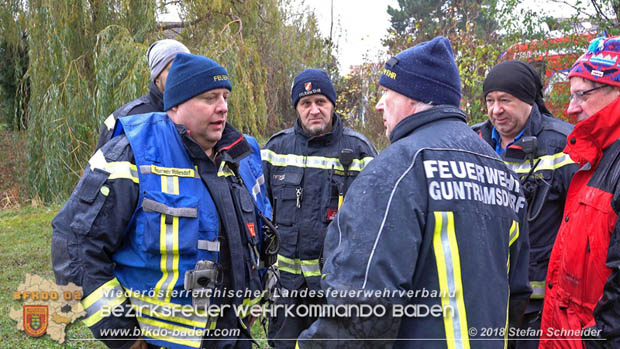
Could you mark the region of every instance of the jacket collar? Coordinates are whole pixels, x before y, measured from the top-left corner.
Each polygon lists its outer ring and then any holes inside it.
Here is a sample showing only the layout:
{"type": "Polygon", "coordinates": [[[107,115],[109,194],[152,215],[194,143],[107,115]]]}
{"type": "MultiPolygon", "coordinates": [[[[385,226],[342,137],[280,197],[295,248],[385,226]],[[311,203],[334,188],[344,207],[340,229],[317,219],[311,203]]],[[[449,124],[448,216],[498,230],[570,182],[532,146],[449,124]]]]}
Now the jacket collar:
{"type": "Polygon", "coordinates": [[[342,120],[337,113],[334,113],[332,119],[332,129],[330,132],[316,136],[312,136],[308,135],[301,125],[301,122],[298,116],[294,128],[296,134],[300,135],[301,137],[309,143],[318,143],[326,145],[339,140],[343,129],[342,120]]]}
{"type": "MultiPolygon", "coordinates": [[[[216,162],[218,165],[222,161],[233,163],[237,163],[252,153],[252,149],[242,133],[234,128],[227,121],[221,139],[216,144],[214,148],[216,155],[216,162]]],[[[181,137],[189,153],[192,158],[203,158],[207,156],[202,149],[191,137],[184,125],[175,124],[177,131],[181,137]]]]}
{"type": "Polygon", "coordinates": [[[157,108],[163,112],[164,108],[163,94],[156,85],[154,81],[151,81],[149,85],[149,94],[150,98],[157,108]]]}
{"type": "Polygon", "coordinates": [[[447,105],[439,105],[427,110],[413,114],[400,121],[393,130],[390,136],[390,143],[393,143],[400,139],[405,137],[416,129],[429,123],[444,119],[453,118],[457,119],[463,122],[466,122],[466,116],[461,110],[453,106],[447,105]]]}
{"type": "Polygon", "coordinates": [[[567,144],[564,150],[575,162],[579,163],[581,168],[587,167],[595,168],[600,160],[603,150],[620,138],[620,97],[602,109],[585,120],[578,122],[569,136],[567,144]]]}

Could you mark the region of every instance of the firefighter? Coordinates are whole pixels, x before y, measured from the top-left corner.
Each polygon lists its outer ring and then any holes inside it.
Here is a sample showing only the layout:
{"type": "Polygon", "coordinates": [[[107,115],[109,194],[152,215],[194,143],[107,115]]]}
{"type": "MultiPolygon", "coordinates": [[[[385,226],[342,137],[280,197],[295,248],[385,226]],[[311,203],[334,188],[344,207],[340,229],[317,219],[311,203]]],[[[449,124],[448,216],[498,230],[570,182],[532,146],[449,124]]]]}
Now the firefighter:
{"type": "Polygon", "coordinates": [[[592,41],[586,51],[573,65],[568,75],[570,82],[570,102],[567,112],[578,120],[564,150],[580,166],[570,183],[562,221],[550,258],[547,276],[542,322],[541,348],[574,348],[593,347],[616,348],[620,347],[620,240],[620,221],[618,217],[620,205],[620,69],[617,64],[620,54],[620,36],[608,38],[598,38],[592,41]]]}
{"type": "Polygon", "coordinates": [[[173,60],[177,53],[190,53],[189,49],[184,45],[176,40],[172,39],[163,39],[152,43],[146,54],[150,70],[150,76],[149,93],[120,107],[107,117],[101,128],[100,134],[96,149],[99,149],[112,138],[117,119],[129,115],[164,111],[164,98],[163,94],[168,73],[173,60]]]}
{"type": "Polygon", "coordinates": [[[329,226],[325,242],[325,265],[322,286],[330,306],[353,308],[348,316],[322,316],[298,338],[299,347],[375,348],[380,347],[466,348],[474,345],[480,348],[504,348],[507,322],[518,321],[530,292],[527,276],[528,252],[527,224],[525,218],[526,203],[518,180],[489,146],[467,126],[465,114],[459,109],[461,94],[460,78],[449,40],[440,36],[399,53],[385,64],[379,83],[385,90],[375,109],[381,112],[391,144],[360,173],[348,191],[347,197],[333,224],[329,226]]]}
{"type": "Polygon", "coordinates": [[[164,113],[140,114],[119,119],[116,130],[121,131],[93,155],[71,197],[53,221],[52,260],[57,283],[63,285],[72,282],[82,287],[85,296],[81,302],[87,314],[84,321],[96,338],[113,348],[140,347],[151,345],[178,348],[221,347],[250,347],[248,326],[249,318],[237,317],[232,307],[257,303],[262,287],[259,273],[261,236],[258,214],[271,215],[263,180],[259,146],[253,138],[242,134],[227,123],[227,101],[232,87],[225,69],[212,60],[202,56],[180,53],[171,67],[164,96],[164,113]]]}
{"type": "MultiPolygon", "coordinates": [[[[320,291],[320,261],[324,237],[328,225],[334,218],[348,188],[356,176],[376,155],[376,150],[364,136],[344,126],[341,118],[335,111],[337,95],[327,72],[317,69],[306,69],[295,77],[291,93],[292,103],[298,115],[294,127],[278,132],[271,137],[262,152],[267,190],[273,207],[282,242],[278,258],[278,266],[280,273],[281,296],[276,303],[280,305],[300,305],[321,304],[325,301],[321,297],[304,297],[302,290],[320,291]]],[[[293,347],[297,336],[313,322],[314,317],[286,317],[282,307],[270,322],[269,337],[276,348],[293,347]],[[278,339],[293,339],[288,341],[278,339]]]]}
{"type": "Polygon", "coordinates": [[[488,121],[473,127],[479,134],[520,178],[528,201],[528,213],[530,248],[529,280],[533,292],[527,307],[521,326],[529,336],[526,340],[521,336],[516,337],[517,348],[537,348],[544,295],[547,265],[553,244],[561,222],[568,186],[577,166],[563,151],[566,144],[566,138],[572,130],[571,125],[552,116],[546,107],[543,99],[540,75],[529,63],[513,60],[500,63],[492,68],[484,80],[483,91],[488,113],[488,121]]]}

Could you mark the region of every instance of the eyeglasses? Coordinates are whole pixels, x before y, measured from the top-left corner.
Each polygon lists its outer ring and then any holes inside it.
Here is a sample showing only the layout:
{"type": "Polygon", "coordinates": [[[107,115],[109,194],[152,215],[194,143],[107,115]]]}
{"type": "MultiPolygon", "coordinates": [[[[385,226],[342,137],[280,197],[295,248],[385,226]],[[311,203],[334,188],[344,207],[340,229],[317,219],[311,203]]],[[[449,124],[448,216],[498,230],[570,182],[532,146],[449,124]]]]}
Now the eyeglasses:
{"type": "Polygon", "coordinates": [[[574,92],[573,94],[570,94],[569,100],[573,101],[577,103],[581,103],[584,102],[584,96],[592,92],[602,88],[609,87],[609,85],[603,85],[596,87],[583,91],[574,92]]]}

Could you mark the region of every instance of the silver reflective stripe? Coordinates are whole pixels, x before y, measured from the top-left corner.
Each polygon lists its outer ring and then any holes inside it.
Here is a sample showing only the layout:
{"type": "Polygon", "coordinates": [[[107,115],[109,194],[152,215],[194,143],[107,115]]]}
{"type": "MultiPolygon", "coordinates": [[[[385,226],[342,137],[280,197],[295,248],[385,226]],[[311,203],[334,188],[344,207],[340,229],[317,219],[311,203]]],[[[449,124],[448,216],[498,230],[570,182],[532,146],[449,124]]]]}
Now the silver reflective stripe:
{"type": "MultiPolygon", "coordinates": [[[[562,167],[566,165],[575,164],[572,160],[569,155],[562,152],[554,154],[545,155],[532,160],[535,165],[538,161],[534,172],[545,170],[555,170],[562,167]]],[[[516,162],[506,161],[506,165],[513,171],[520,174],[528,173],[533,165],[528,161],[520,163],[516,162]]]]}
{"type": "MultiPolygon", "coordinates": [[[[197,216],[197,208],[174,208],[150,199],[144,198],[142,204],[144,211],[149,212],[156,212],[165,214],[171,216],[194,218],[198,217],[197,216]]],[[[168,187],[172,189],[172,186],[168,187]]]]}
{"type": "Polygon", "coordinates": [[[139,315],[143,313],[149,316],[163,319],[169,321],[190,326],[205,327],[208,321],[208,316],[202,316],[193,312],[190,316],[187,316],[188,311],[184,308],[192,306],[190,305],[185,305],[170,303],[165,304],[167,305],[154,304],[135,297],[130,297],[131,302],[133,307],[137,308],[137,314],[139,315]]]}
{"type": "Polygon", "coordinates": [[[94,303],[89,306],[85,309],[86,313],[86,319],[101,310],[104,306],[109,305],[117,305],[123,302],[125,298],[123,289],[119,284],[113,288],[106,290],[101,298],[100,298],[94,303]]]}
{"type": "Polygon", "coordinates": [[[166,238],[165,242],[166,260],[166,268],[167,272],[166,277],[162,284],[160,289],[161,291],[157,293],[157,298],[161,300],[166,300],[166,294],[169,287],[173,279],[175,274],[173,270],[174,258],[173,241],[174,237],[173,228],[173,224],[166,224],[166,238]]]}
{"type": "Polygon", "coordinates": [[[181,345],[198,348],[200,347],[204,333],[204,329],[194,329],[172,325],[159,321],[147,318],[137,317],[141,329],[144,336],[181,345]],[[194,331],[201,331],[199,332],[192,332],[194,331]]]}
{"type": "MultiPolygon", "coordinates": [[[[448,235],[448,216],[447,212],[441,212],[442,220],[443,224],[442,224],[440,236],[441,236],[441,243],[445,260],[445,263],[447,275],[448,290],[449,294],[454,294],[455,296],[457,291],[456,289],[454,271],[453,267],[452,252],[450,246],[448,235]]],[[[456,301],[456,297],[449,297],[450,305],[454,312],[454,319],[453,324],[455,344],[458,348],[462,348],[461,336],[460,321],[460,316],[458,306],[456,301]]],[[[458,292],[463,292],[459,290],[458,292]]]]}
{"type": "MultiPolygon", "coordinates": [[[[316,156],[307,156],[292,154],[278,154],[268,149],[263,149],[261,152],[261,156],[263,160],[270,163],[274,166],[292,166],[306,168],[332,169],[344,171],[344,168],[338,158],[331,158],[316,156]]],[[[374,158],[370,157],[368,157],[361,159],[354,159],[351,166],[347,169],[350,171],[360,171],[374,158]]]]}
{"type": "Polygon", "coordinates": [[[252,194],[255,200],[257,200],[257,196],[261,191],[260,187],[263,183],[264,185],[264,175],[262,175],[256,179],[256,183],[255,184],[252,188],[252,194]]]}
{"type": "Polygon", "coordinates": [[[198,249],[205,250],[213,252],[219,252],[220,250],[220,242],[218,241],[198,240],[198,249]]]}
{"type": "Polygon", "coordinates": [[[304,275],[304,276],[308,277],[315,276],[320,276],[320,267],[318,263],[316,264],[307,265],[303,264],[301,265],[301,269],[304,275]]]}

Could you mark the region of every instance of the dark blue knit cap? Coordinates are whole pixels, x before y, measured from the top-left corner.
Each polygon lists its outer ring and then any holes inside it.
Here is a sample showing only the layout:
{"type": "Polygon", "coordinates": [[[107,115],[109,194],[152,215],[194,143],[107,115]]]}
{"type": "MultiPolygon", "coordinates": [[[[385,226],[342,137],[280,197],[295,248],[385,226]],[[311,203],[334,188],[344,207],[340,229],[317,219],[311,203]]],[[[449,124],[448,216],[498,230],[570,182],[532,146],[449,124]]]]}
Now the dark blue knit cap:
{"type": "Polygon", "coordinates": [[[226,70],[216,62],[203,56],[183,53],[178,53],[175,58],[168,74],[164,91],[164,112],[200,94],[213,89],[222,88],[233,90],[226,70]]]}
{"type": "Polygon", "coordinates": [[[292,103],[295,108],[300,98],[310,95],[317,94],[321,94],[326,96],[331,101],[334,106],[336,105],[337,95],[331,80],[325,71],[318,69],[306,69],[294,78],[291,94],[292,103]]]}
{"type": "Polygon", "coordinates": [[[455,62],[450,42],[447,38],[439,36],[427,42],[423,42],[400,53],[389,60],[385,65],[379,84],[417,101],[435,105],[445,104],[459,107],[461,96],[461,86],[459,72],[455,62]]]}

